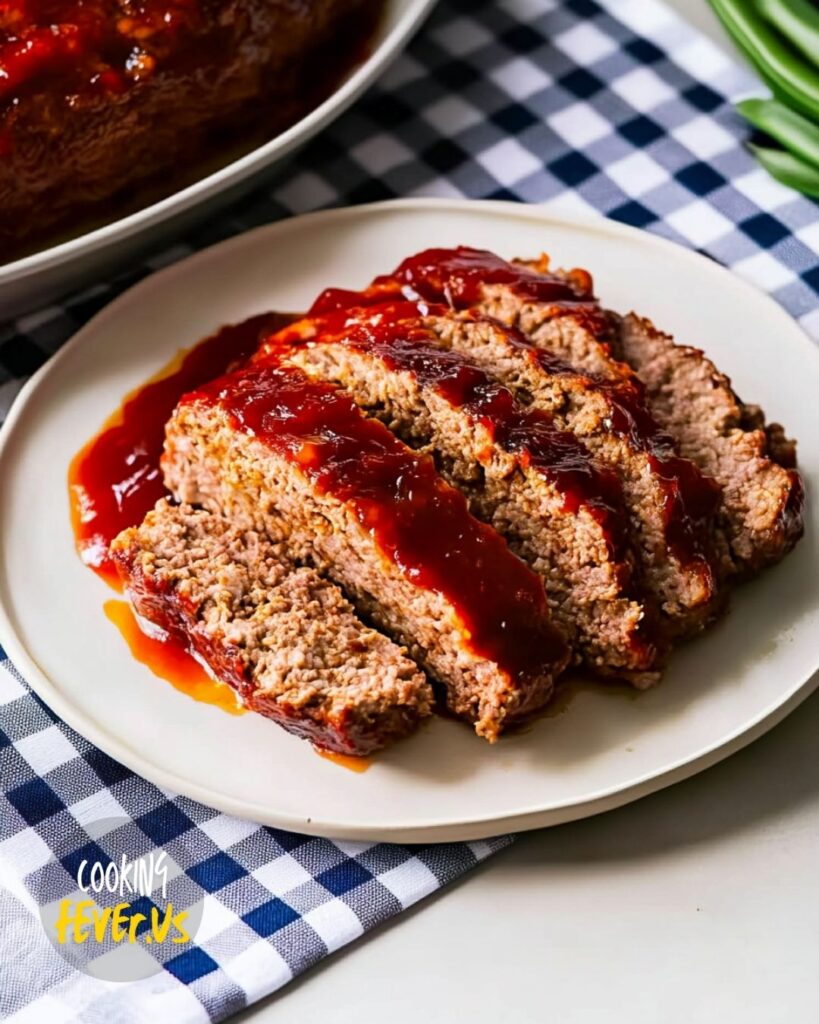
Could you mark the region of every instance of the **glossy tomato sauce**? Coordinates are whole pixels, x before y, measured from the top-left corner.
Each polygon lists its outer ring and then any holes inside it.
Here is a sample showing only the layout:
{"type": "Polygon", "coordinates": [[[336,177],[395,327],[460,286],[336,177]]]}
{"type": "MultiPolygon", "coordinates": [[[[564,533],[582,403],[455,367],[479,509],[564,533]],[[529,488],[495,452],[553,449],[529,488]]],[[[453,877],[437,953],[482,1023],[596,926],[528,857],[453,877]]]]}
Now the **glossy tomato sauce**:
{"type": "Polygon", "coordinates": [[[145,48],[149,44],[153,53],[172,54],[180,35],[197,31],[201,18],[201,0],[140,0],[129,13],[102,0],[0,0],[0,105],[48,81],[59,82],[62,94],[78,96],[87,93],[118,93],[153,73],[156,58],[145,48]]]}
{"type": "Polygon", "coordinates": [[[351,398],[332,385],[314,381],[298,369],[259,362],[186,395],[184,402],[218,406],[227,413],[235,429],[250,435],[286,460],[296,463],[318,492],[331,495],[349,507],[380,550],[416,585],[442,594],[455,608],[474,651],[496,663],[515,679],[532,678],[548,672],[565,654],[565,642],[550,622],[542,582],[508,547],[497,533],[468,514],[465,496],[440,479],[431,459],[413,452],[381,423],[362,414],[351,398]]]}
{"type": "Polygon", "coordinates": [[[242,714],[245,710],[239,702],[235,693],[227,684],[214,681],[179,640],[169,636],[164,639],[155,638],[142,631],[130,606],[126,601],[112,599],[105,602],[104,609],[106,616],[122,635],[134,659],[149,668],[152,673],[193,699],[216,706],[234,715],[242,714]]]}
{"type": "MultiPolygon", "coordinates": [[[[597,466],[583,443],[571,433],[557,428],[547,413],[522,407],[508,389],[458,352],[436,347],[437,337],[419,315],[416,303],[398,302],[352,311],[339,311],[287,327],[264,344],[259,355],[267,352],[272,357],[292,343],[299,344],[304,327],[314,330],[319,342],[337,343],[376,355],[386,368],[411,374],[421,386],[437,392],[452,406],[463,410],[470,419],[481,424],[501,449],[518,457],[523,468],[532,468],[555,486],[567,511],[575,512],[584,506],[602,528],[614,557],[622,560],[627,537],[627,517],[619,481],[614,474],[597,466]]],[[[430,307],[430,315],[445,309],[430,307]]]]}
{"type": "MultiPolygon", "coordinates": [[[[588,319],[589,329],[595,330],[595,318],[603,315],[594,296],[591,276],[578,269],[563,277],[509,262],[488,251],[466,247],[429,249],[405,259],[392,274],[379,277],[367,288],[359,292],[333,288],[323,291],[310,310],[316,316],[393,303],[402,297],[413,299],[419,313],[434,312],[434,304],[467,311],[482,301],[484,285],[501,284],[526,301],[539,302],[571,309],[588,319]]],[[[711,579],[710,521],[720,501],[720,488],[688,460],[678,457],[671,437],[661,429],[647,408],[641,382],[635,377],[612,380],[588,374],[594,386],[605,393],[611,409],[610,431],[646,453],[662,487],[665,536],[670,549],[681,564],[711,579]]],[[[533,345],[519,330],[497,323],[512,343],[538,361],[547,374],[575,374],[579,372],[551,353],[533,345]]]]}
{"type": "Polygon", "coordinates": [[[165,424],[182,395],[248,358],[265,334],[286,324],[293,318],[280,314],[266,314],[226,328],[179,356],[153,379],[128,396],[99,432],[72,460],[68,476],[71,517],[77,548],[83,561],[113,586],[118,586],[118,573],[108,553],[109,544],[122,529],[137,525],[161,497],[167,495],[159,465],[164,439],[165,424]]]}
{"type": "MultiPolygon", "coordinates": [[[[72,460],[68,476],[71,519],[77,549],[83,561],[115,589],[121,589],[120,578],[108,552],[109,544],[122,529],[139,524],[160,497],[166,495],[159,466],[165,423],[183,393],[246,359],[268,331],[277,329],[293,318],[271,313],[226,328],[176,358],[155,377],[129,395],[100,431],[72,460]]],[[[230,687],[211,678],[189,652],[184,642],[170,634],[160,639],[143,634],[128,603],[112,599],[104,605],[105,614],[121,634],[133,656],[156,675],[196,700],[215,705],[236,715],[244,711],[230,687]]]]}
{"type": "Polygon", "coordinates": [[[489,251],[460,246],[452,249],[436,248],[428,249],[406,259],[390,274],[377,277],[369,287],[361,291],[329,288],[322,292],[310,309],[311,316],[357,305],[368,305],[394,300],[401,296],[433,303],[441,303],[456,309],[467,309],[481,301],[484,285],[500,284],[508,286],[514,293],[527,300],[596,310],[591,276],[583,270],[572,270],[566,277],[537,271],[526,266],[509,262],[489,251]]]}

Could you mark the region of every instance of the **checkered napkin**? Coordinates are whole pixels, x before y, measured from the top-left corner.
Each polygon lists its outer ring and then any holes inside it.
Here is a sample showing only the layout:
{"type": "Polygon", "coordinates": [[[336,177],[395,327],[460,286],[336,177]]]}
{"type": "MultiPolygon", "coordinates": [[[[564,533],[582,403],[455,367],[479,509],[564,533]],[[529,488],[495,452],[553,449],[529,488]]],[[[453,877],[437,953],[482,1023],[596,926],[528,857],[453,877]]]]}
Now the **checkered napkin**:
{"type": "MultiPolygon", "coordinates": [[[[319,137],[267,187],[143,266],[0,329],[0,417],[25,377],[113,296],[153,270],[246,228],[318,207],[411,195],[491,197],[560,204],[561,210],[598,211],[701,250],[769,292],[819,339],[819,206],[776,184],[742,149],[743,128],[725,100],[754,86],[752,78],[655,0],[444,0],[404,56],[359,104],[319,137]]],[[[446,883],[509,841],[418,847],[321,841],[240,821],[156,788],[117,764],[53,718],[6,661],[0,665],[0,880],[6,885],[0,912],[0,1009],[20,1022],[69,1021],[218,1020],[281,986],[306,967],[446,883]],[[170,959],[158,976],[127,984],[96,982],[70,968],[47,944],[34,907],[44,865],[73,825],[111,816],[123,817],[139,839],[167,852],[182,879],[204,894],[205,915],[194,945],[170,959]]]]}

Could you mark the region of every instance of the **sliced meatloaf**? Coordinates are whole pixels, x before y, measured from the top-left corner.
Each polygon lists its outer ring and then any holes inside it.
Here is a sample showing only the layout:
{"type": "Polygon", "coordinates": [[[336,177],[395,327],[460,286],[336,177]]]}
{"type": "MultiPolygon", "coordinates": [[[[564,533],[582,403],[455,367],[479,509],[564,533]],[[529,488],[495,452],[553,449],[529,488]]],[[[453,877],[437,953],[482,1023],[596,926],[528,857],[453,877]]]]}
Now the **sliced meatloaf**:
{"type": "MultiPolygon", "coordinates": [[[[795,447],[778,424],[767,426],[759,408],[742,404],[726,379],[698,349],[682,346],[634,314],[624,318],[601,309],[594,296],[591,278],[585,271],[549,272],[548,259],[508,262],[484,251],[461,248],[449,250],[428,250],[404,261],[392,274],[379,278],[361,295],[370,303],[398,293],[428,302],[444,301],[456,309],[471,309],[520,330],[529,341],[586,374],[613,381],[625,381],[645,392],[646,404],[655,421],[670,434],[678,453],[715,479],[722,492],[717,518],[717,556],[722,574],[752,573],[784,556],[802,534],[803,483],[795,467],[795,447]]],[[[317,311],[352,304],[352,294],[330,289],[317,300],[317,311]]]]}
{"type": "Polygon", "coordinates": [[[495,321],[469,315],[428,318],[441,344],[461,353],[493,374],[532,407],[546,411],[562,429],[573,432],[600,463],[619,475],[642,570],[642,583],[662,610],[667,631],[676,636],[691,633],[708,621],[723,599],[719,588],[714,517],[719,499],[719,489],[689,461],[678,457],[668,434],[662,432],[644,404],[641,389],[628,380],[606,380],[574,369],[562,360],[528,342],[522,334],[495,321]]]}
{"type": "Polygon", "coordinates": [[[367,418],[350,398],[331,385],[313,381],[297,368],[256,365],[222,378],[182,398],[167,426],[163,468],[167,485],[177,499],[223,513],[242,528],[256,528],[284,544],[289,556],[323,569],[348,592],[358,609],[409,648],[411,656],[443,685],[449,710],[474,722],[478,733],[493,741],[505,726],[546,703],[569,656],[565,640],[550,620],[542,581],[515,556],[496,532],[470,515],[463,495],[442,481],[429,457],[413,452],[377,420],[367,418]]]}
{"type": "MultiPolygon", "coordinates": [[[[511,285],[489,284],[472,308],[483,315],[495,318],[504,324],[520,331],[532,344],[550,353],[576,369],[604,380],[625,380],[640,388],[639,377],[628,364],[615,356],[616,338],[615,325],[610,313],[602,309],[593,295],[589,278],[589,290],[580,301],[543,301],[511,285]]],[[[519,273],[531,274],[548,263],[544,257],[536,263],[513,263],[519,273]]],[[[549,279],[563,280],[563,273],[571,280],[576,271],[550,273],[549,279]]]]}
{"type": "MultiPolygon", "coordinates": [[[[623,317],[601,310],[594,299],[591,279],[585,280],[575,272],[548,274],[546,261],[508,264],[507,281],[492,266],[497,257],[490,258],[490,273],[468,295],[474,309],[520,329],[534,344],[570,362],[574,367],[617,381],[638,379],[653,417],[670,434],[680,454],[716,480],[723,490],[718,527],[723,539],[723,572],[750,574],[782,558],[802,535],[804,487],[795,466],[795,446],[777,423],[767,427],[760,409],[744,405],[734,392],[729,381],[699,349],[678,344],[648,321],[633,314],[623,317]],[[538,294],[538,288],[558,290],[561,283],[576,297],[538,294]],[[532,278],[544,280],[541,287],[532,278]]],[[[398,268],[395,277],[429,300],[441,295],[441,286],[458,303],[462,256],[444,253],[411,258],[398,268]]]]}
{"type": "Polygon", "coordinates": [[[745,406],[734,392],[729,381],[699,349],[676,344],[670,336],[659,331],[647,320],[631,314],[618,320],[617,342],[623,357],[644,382],[653,413],[666,430],[673,434],[681,453],[722,485],[722,521],[730,546],[732,569],[750,574],[783,557],[803,534],[804,486],[795,465],[795,447],[778,424],[765,425],[765,417],[757,407],[745,406]]]}
{"type": "MultiPolygon", "coordinates": [[[[466,261],[466,277],[434,278],[429,288],[425,283],[436,268],[446,267],[446,251],[434,250],[417,258],[425,276],[416,268],[410,276],[412,287],[402,282],[401,268],[394,278],[380,278],[363,293],[372,306],[382,305],[404,290],[414,297],[423,289],[420,307],[427,312],[423,322],[435,333],[437,345],[460,352],[509,387],[519,399],[550,414],[559,428],[575,433],[599,461],[620,476],[641,563],[644,585],[661,609],[668,634],[678,636],[696,631],[717,611],[723,599],[718,582],[723,545],[713,526],[720,493],[692,462],[679,458],[669,435],[662,431],[645,404],[642,385],[630,369],[609,377],[576,368],[562,357],[539,347],[514,327],[472,310],[453,317],[432,302],[442,297],[463,306],[480,297],[484,287],[506,290],[509,303],[519,300],[507,281],[482,282],[483,265],[488,261],[490,278],[512,266],[482,253],[467,261],[470,251],[456,250],[456,269],[466,261]]],[[[313,307],[330,311],[355,302],[356,292],[326,291],[313,307]]],[[[559,281],[555,287],[565,292],[570,286],[559,281]]],[[[573,334],[591,333],[578,325],[573,334]]],[[[522,279],[533,287],[528,270],[522,279]]],[[[518,268],[511,268],[510,277],[519,273],[518,268]]]]}
{"type": "Polygon", "coordinates": [[[294,567],[280,548],[258,532],[237,530],[217,515],[185,505],[175,506],[162,499],[139,526],[125,530],[112,542],[112,552],[133,607],[144,624],[178,638],[205,664],[213,676],[233,687],[245,705],[320,747],[347,754],[365,755],[414,730],[421,719],[431,713],[432,693],[429,684],[403,648],[363,623],[338,587],[308,567],[294,567]]]}
{"type": "MultiPolygon", "coordinates": [[[[796,446],[779,424],[766,424],[764,413],[756,406],[746,405],[734,392],[729,378],[718,370],[699,348],[678,344],[648,320],[631,313],[624,317],[606,311],[603,323],[582,322],[567,309],[555,310],[540,304],[522,303],[499,293],[483,309],[519,325],[543,348],[571,355],[575,363],[620,380],[630,372],[638,376],[653,416],[673,438],[680,453],[717,481],[723,492],[717,529],[724,538],[724,572],[749,575],[781,559],[803,534],[804,486],[796,467],[796,446]]],[[[538,264],[527,263],[528,271],[538,271],[538,264]]]]}
{"type": "Polygon", "coordinates": [[[601,672],[628,676],[643,684],[651,680],[659,652],[650,626],[651,611],[632,589],[632,563],[625,508],[617,476],[596,466],[587,449],[573,434],[557,429],[546,414],[521,407],[511,392],[456,352],[440,350],[435,328],[443,330],[436,318],[421,318],[414,303],[398,303],[304,320],[266,341],[257,358],[294,364],[317,378],[340,383],[357,402],[415,447],[430,446],[443,475],[466,495],[473,512],[496,528],[544,579],[554,618],[588,666],[601,672]]]}
{"type": "Polygon", "coordinates": [[[506,261],[488,251],[459,247],[454,249],[428,249],[404,260],[394,272],[377,278],[362,293],[329,288],[318,297],[310,312],[316,314],[356,305],[393,301],[397,295],[430,303],[441,303],[458,310],[473,309],[515,327],[532,336],[532,341],[545,347],[577,368],[607,376],[615,371],[633,377],[631,370],[623,364],[615,369],[609,343],[612,327],[608,314],[601,309],[594,295],[591,276],[584,270],[550,272],[548,258],[544,256],[530,264],[506,261]]]}

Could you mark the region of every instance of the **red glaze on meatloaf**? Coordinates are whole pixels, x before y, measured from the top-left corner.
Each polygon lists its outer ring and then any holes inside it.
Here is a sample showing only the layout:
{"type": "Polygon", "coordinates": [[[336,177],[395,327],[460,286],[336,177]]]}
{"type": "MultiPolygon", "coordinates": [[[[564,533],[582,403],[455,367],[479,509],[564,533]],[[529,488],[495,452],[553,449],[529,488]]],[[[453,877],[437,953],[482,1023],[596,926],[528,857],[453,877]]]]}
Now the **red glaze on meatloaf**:
{"type": "Polygon", "coordinates": [[[295,368],[257,365],[220,379],[184,397],[168,424],[163,465],[166,482],[178,500],[201,504],[239,523],[258,524],[272,538],[281,539],[291,556],[325,570],[379,626],[407,645],[412,656],[445,687],[450,710],[475,722],[477,731],[492,741],[507,724],[547,702],[555,677],[566,665],[569,651],[560,632],[551,624],[541,579],[510,551],[502,537],[469,514],[464,496],[439,477],[430,458],[413,452],[378,421],[364,416],[352,400],[333,386],[312,380],[295,368]]]}
{"type": "MultiPolygon", "coordinates": [[[[379,277],[361,293],[328,288],[314,303],[314,313],[395,299],[398,294],[425,303],[445,302],[454,308],[495,319],[520,333],[530,345],[559,361],[543,368],[553,371],[560,363],[610,389],[621,409],[630,390],[638,397],[639,417],[631,398],[620,422],[627,422],[629,432],[657,462],[657,468],[668,477],[668,494],[676,508],[688,493],[690,509],[704,508],[706,493],[699,481],[709,475],[719,487],[719,501],[714,521],[714,552],[706,558],[714,564],[718,578],[751,574],[785,556],[803,533],[804,485],[795,466],[795,447],[778,424],[766,425],[762,411],[739,400],[729,382],[698,349],[679,344],[634,314],[623,317],[602,309],[595,298],[591,276],[583,270],[550,271],[548,258],[508,262],[480,249],[429,249],[403,261],[393,273],[379,277]]],[[[673,515],[669,518],[675,550],[687,562],[695,535],[673,515]]],[[[697,602],[704,609],[720,602],[714,601],[697,602]]]]}
{"type": "Polygon", "coordinates": [[[27,0],[1,0],[0,5],[0,264],[43,242],[49,231],[74,227],[81,219],[107,217],[135,208],[189,182],[250,143],[263,142],[299,118],[332,91],[344,71],[360,57],[383,4],[379,0],[27,0]]]}
{"type": "Polygon", "coordinates": [[[505,536],[514,550],[542,575],[555,620],[587,665],[598,671],[634,678],[642,684],[657,660],[658,646],[650,625],[650,611],[631,590],[633,564],[627,514],[618,477],[596,464],[581,441],[570,432],[557,429],[548,414],[518,404],[510,391],[460,354],[439,348],[437,335],[411,302],[348,311],[303,320],[265,342],[256,359],[287,360],[317,378],[337,382],[361,405],[414,447],[427,446],[435,453],[438,470],[467,496],[471,510],[505,536]]]}

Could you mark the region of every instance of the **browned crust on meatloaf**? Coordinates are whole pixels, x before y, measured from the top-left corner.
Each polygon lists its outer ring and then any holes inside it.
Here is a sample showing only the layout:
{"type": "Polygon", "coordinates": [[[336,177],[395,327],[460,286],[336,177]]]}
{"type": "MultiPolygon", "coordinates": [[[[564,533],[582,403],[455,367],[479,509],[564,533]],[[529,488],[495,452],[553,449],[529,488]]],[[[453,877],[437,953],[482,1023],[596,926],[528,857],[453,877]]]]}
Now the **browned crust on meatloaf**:
{"type": "Polygon", "coordinates": [[[782,558],[803,534],[804,485],[795,467],[795,442],[788,439],[779,423],[766,426],[764,416],[758,407],[744,405],[734,392],[729,378],[720,372],[700,349],[677,344],[649,321],[632,314],[617,319],[619,351],[642,379],[655,417],[674,437],[680,452],[717,481],[722,489],[721,522],[730,546],[730,570],[739,573],[753,573],[782,558]]]}
{"type": "Polygon", "coordinates": [[[475,723],[477,733],[493,741],[507,724],[544,705],[551,695],[554,677],[566,666],[568,649],[550,622],[541,582],[508,549],[495,533],[469,516],[464,498],[435,475],[428,458],[411,452],[381,424],[365,418],[352,401],[328,385],[317,385],[295,368],[280,369],[261,366],[235,373],[183,398],[167,426],[163,468],[167,485],[178,500],[202,505],[225,515],[242,528],[256,528],[285,545],[290,556],[317,566],[344,588],[360,611],[409,648],[411,656],[445,687],[449,710],[475,723]],[[465,559],[472,550],[481,552],[476,564],[465,565],[465,559]],[[457,537],[457,545],[441,549],[442,538],[457,537]],[[422,549],[424,562],[420,565],[409,556],[422,549]]]}
{"type": "Polygon", "coordinates": [[[434,328],[409,304],[348,311],[337,317],[307,319],[267,341],[257,357],[285,361],[321,379],[338,382],[368,411],[415,447],[430,446],[442,474],[466,495],[473,512],[503,534],[514,549],[544,578],[553,616],[585,663],[595,671],[628,678],[640,686],[655,680],[659,657],[658,638],[652,633],[653,612],[631,589],[633,563],[619,484],[610,474],[599,470],[580,441],[555,427],[548,417],[519,405],[509,391],[457,353],[441,350],[434,328]]]}
{"type": "Polygon", "coordinates": [[[432,694],[429,684],[404,650],[376,630],[363,624],[338,587],[309,567],[295,567],[278,546],[257,532],[237,530],[219,516],[186,505],[174,506],[163,498],[139,526],[123,531],[110,547],[129,598],[142,622],[177,637],[203,661],[213,676],[233,687],[245,705],[279,723],[283,728],[321,747],[346,754],[366,755],[413,731],[421,719],[431,714],[432,694]]]}
{"type": "Polygon", "coordinates": [[[180,3],[143,0],[139,5],[98,1],[53,0],[49,4],[19,5],[24,14],[19,20],[0,9],[0,264],[21,254],[56,229],[73,228],[81,217],[111,216],[111,207],[128,211],[178,189],[256,139],[259,144],[290,125],[324,98],[360,53],[382,6],[377,0],[190,0],[180,3]],[[24,67],[11,66],[17,52],[29,47],[24,67]]]}

